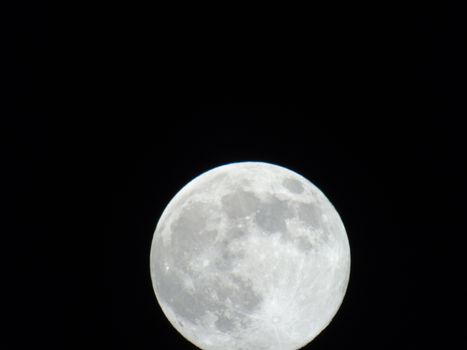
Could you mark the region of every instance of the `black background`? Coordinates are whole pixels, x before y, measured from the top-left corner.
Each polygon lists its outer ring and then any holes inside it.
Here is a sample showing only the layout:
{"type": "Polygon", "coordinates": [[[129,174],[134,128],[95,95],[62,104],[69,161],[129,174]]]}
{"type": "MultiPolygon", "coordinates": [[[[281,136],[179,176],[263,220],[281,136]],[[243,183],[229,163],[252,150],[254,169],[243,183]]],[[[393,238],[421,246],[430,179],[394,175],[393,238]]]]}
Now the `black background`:
{"type": "Polygon", "coordinates": [[[5,93],[13,108],[5,110],[5,140],[12,141],[5,155],[8,230],[14,257],[9,270],[16,282],[7,288],[12,340],[4,340],[11,349],[24,342],[66,348],[99,346],[114,349],[194,349],[171,327],[158,306],[151,285],[148,260],[151,240],[157,221],[169,200],[192,178],[213,167],[233,161],[266,161],[287,167],[307,177],[325,193],[341,215],[349,237],[352,256],[351,279],[343,305],[331,324],[306,348],[421,349],[433,345],[444,348],[465,346],[464,333],[465,264],[463,252],[465,137],[465,34],[462,13],[454,8],[389,8],[351,5],[309,9],[289,8],[214,7],[173,9],[117,4],[108,9],[54,9],[36,4],[19,8],[19,21],[10,27],[12,80],[5,93]],[[97,210],[88,210],[104,197],[97,210]]]}

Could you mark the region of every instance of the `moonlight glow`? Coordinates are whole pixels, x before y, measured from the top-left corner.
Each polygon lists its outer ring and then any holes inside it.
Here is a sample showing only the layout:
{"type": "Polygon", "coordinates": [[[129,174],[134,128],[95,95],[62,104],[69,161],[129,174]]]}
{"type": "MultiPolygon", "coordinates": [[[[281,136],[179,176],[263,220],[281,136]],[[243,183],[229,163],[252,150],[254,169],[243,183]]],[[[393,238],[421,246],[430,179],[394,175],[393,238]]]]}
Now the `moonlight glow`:
{"type": "Polygon", "coordinates": [[[158,302],[171,324],[189,341],[204,350],[290,350],[302,347],[312,340],[328,325],[340,306],[347,287],[350,270],[350,249],[344,226],[336,210],[320,190],[302,176],[285,168],[266,163],[247,162],[230,164],[213,169],[192,180],[172,199],[159,220],[152,243],[150,262],[152,280],[158,302]]]}

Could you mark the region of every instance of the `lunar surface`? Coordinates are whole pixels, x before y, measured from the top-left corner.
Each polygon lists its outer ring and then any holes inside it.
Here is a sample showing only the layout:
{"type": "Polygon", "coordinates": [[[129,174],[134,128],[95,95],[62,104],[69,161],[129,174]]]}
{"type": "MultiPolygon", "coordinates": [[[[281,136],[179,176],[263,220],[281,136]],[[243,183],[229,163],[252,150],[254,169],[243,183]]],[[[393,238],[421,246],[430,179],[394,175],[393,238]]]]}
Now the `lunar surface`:
{"type": "Polygon", "coordinates": [[[320,190],[301,175],[280,166],[257,162],[231,163],[215,168],[197,177],[180,190],[167,206],[158,223],[151,246],[150,263],[152,281],[158,303],[171,324],[188,340],[202,350],[291,350],[303,347],[319,334],[330,322],[342,303],[348,283],[350,271],[350,250],[345,228],[335,208],[320,190]]]}

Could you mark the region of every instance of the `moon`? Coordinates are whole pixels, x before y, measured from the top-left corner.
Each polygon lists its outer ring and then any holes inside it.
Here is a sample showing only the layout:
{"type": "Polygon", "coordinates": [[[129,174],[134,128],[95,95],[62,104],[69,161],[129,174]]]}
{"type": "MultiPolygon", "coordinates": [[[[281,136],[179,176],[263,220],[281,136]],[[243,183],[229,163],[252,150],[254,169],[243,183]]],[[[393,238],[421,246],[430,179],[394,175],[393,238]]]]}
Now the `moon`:
{"type": "Polygon", "coordinates": [[[347,288],[350,272],[350,247],[344,226],[335,208],[318,188],[302,176],[284,167],[262,162],[238,162],[217,167],[198,176],[181,189],[166,207],[156,227],[150,253],[150,266],[152,282],[157,300],[164,314],[176,330],[194,345],[204,350],[286,350],[299,349],[311,341],[329,324],[341,305],[347,288]]]}

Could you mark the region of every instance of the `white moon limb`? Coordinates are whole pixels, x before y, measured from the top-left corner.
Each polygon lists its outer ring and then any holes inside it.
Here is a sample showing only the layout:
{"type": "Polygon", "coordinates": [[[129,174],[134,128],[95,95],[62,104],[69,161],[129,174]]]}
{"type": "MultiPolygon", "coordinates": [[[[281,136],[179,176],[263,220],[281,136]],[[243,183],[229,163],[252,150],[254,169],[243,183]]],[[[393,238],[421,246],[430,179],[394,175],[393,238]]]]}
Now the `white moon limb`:
{"type": "Polygon", "coordinates": [[[329,324],[339,308],[345,295],[350,273],[350,249],[344,226],[336,210],[320,190],[299,174],[280,166],[257,162],[242,162],[229,164],[215,168],[197,177],[180,190],[167,206],[158,223],[152,243],[150,259],[151,276],[157,300],[171,324],[187,339],[199,348],[207,350],[292,350],[305,346],[329,324]]]}

